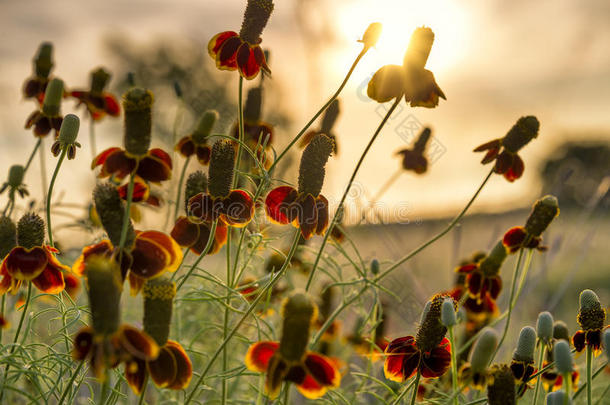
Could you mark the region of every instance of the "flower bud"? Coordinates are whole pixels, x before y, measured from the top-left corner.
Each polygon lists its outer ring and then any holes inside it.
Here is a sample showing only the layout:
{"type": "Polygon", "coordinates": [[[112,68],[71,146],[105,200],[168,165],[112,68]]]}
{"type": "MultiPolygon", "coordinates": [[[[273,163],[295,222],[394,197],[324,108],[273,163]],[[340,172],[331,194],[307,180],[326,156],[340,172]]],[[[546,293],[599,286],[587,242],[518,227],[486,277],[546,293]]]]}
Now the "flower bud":
{"type": "Polygon", "coordinates": [[[185,188],[185,207],[188,207],[188,203],[191,198],[200,193],[207,193],[208,181],[206,174],[201,171],[197,171],[190,174],[186,181],[185,188]]]}
{"type": "Polygon", "coordinates": [[[210,136],[212,130],[219,116],[217,110],[206,110],[200,118],[198,122],[197,126],[191,136],[194,143],[199,145],[204,144],[208,141],[206,138],[210,136]]]}
{"type": "Polygon", "coordinates": [[[373,259],[370,266],[371,272],[373,275],[377,275],[379,273],[380,267],[379,261],[377,259],[373,259]]]}
{"type": "Polygon", "coordinates": [[[298,188],[299,193],[310,194],[315,197],[319,195],[323,185],[325,174],[325,165],[333,150],[333,141],[327,136],[323,134],[316,134],[303,151],[299,169],[298,188]]]}
{"type": "Polygon", "coordinates": [[[570,347],[567,341],[562,340],[555,343],[553,349],[553,358],[555,362],[555,367],[560,374],[565,375],[570,373],[574,370],[573,365],[573,359],[570,347]]]}
{"type": "Polygon", "coordinates": [[[143,287],[144,307],[144,316],[143,321],[144,327],[144,331],[152,337],[159,346],[164,346],[169,336],[170,327],[172,314],[173,302],[176,292],[176,288],[175,283],[165,276],[162,276],[147,280],[143,287]]]}
{"type": "Polygon", "coordinates": [[[262,88],[258,87],[254,87],[249,90],[247,96],[243,112],[244,121],[254,123],[258,122],[261,118],[262,104],[262,88]]]}
{"type": "Polygon", "coordinates": [[[559,214],[559,210],[557,198],[551,195],[547,195],[536,201],[532,211],[525,225],[526,232],[530,235],[539,237],[550,224],[555,217],[559,214]]]}
{"type": "Polygon", "coordinates": [[[58,139],[61,145],[65,147],[66,146],[75,143],[79,130],[80,122],[79,118],[73,114],[67,114],[64,118],[62,122],[60,130],[58,139]]]}
{"type": "Polygon", "coordinates": [[[45,224],[42,218],[37,213],[27,213],[20,218],[17,225],[17,245],[29,249],[34,247],[43,245],[45,236],[45,224]]]}
{"type": "Polygon", "coordinates": [[[498,274],[502,265],[505,260],[507,256],[507,252],[506,248],[501,240],[497,243],[486,257],[480,262],[479,268],[485,276],[493,276],[498,274]]]}
{"type": "Polygon", "coordinates": [[[54,65],[52,57],[53,51],[53,47],[52,43],[48,42],[43,42],[39,47],[36,55],[34,58],[34,68],[37,76],[43,78],[48,78],[49,75],[54,65]]]}
{"type": "Polygon", "coordinates": [[[473,349],[470,362],[472,371],[476,373],[481,373],[486,369],[496,349],[498,341],[498,335],[491,327],[485,327],[480,336],[475,343],[473,349]]]}
{"type": "Polygon", "coordinates": [[[340,112],[340,103],[339,99],[335,99],[329,106],[325,111],[322,121],[320,131],[321,132],[327,135],[331,133],[340,112]]]}
{"type": "Polygon", "coordinates": [[[285,300],[282,307],[283,324],[279,350],[283,358],[287,361],[301,361],[305,353],[309,339],[310,329],[312,323],[317,317],[317,308],[310,298],[306,294],[301,292],[296,292],[285,300]]]}
{"type": "Polygon", "coordinates": [[[609,361],[610,361],[610,329],[606,329],[603,333],[602,338],[602,343],[605,353],[605,354],[609,361]]]}
{"type": "Polygon", "coordinates": [[[17,229],[15,225],[9,217],[3,216],[0,219],[0,260],[2,260],[13,248],[17,246],[17,229]]]}
{"type": "Polygon", "coordinates": [[[380,36],[382,32],[382,24],[378,22],[374,22],[369,25],[363,35],[362,39],[357,42],[363,43],[364,47],[364,51],[365,51],[376,45],[380,36]]]}
{"type": "Polygon", "coordinates": [[[403,62],[403,66],[408,69],[415,69],[419,70],[424,69],[434,41],[434,32],[428,27],[417,27],[411,37],[403,62]]]}
{"type": "Polygon", "coordinates": [[[502,146],[510,152],[516,153],[533,139],[537,137],[540,125],[538,119],[534,116],[527,116],[525,117],[521,117],[513,127],[509,131],[502,140],[502,146]]]}
{"type": "Polygon", "coordinates": [[[442,304],[441,309],[441,323],[446,327],[450,327],[456,325],[457,321],[454,301],[450,298],[446,298],[442,304]]]}
{"type": "Polygon", "coordinates": [[[100,67],[91,73],[90,89],[90,93],[95,96],[101,96],[107,84],[111,77],[111,76],[107,71],[100,67]]]}
{"type": "Polygon", "coordinates": [[[416,335],[416,346],[423,352],[428,352],[438,346],[445,336],[447,329],[441,322],[441,308],[445,300],[450,298],[437,293],[429,302],[429,306],[424,312],[420,326],[416,335]]]}
{"type": "Polygon", "coordinates": [[[570,340],[570,336],[568,328],[564,321],[556,321],[553,326],[553,338],[557,340],[565,340],[569,342],[570,340]]]}
{"type": "Polygon", "coordinates": [[[536,327],[536,331],[538,338],[548,345],[553,337],[553,319],[552,315],[548,312],[541,312],[538,317],[536,327]]]}
{"type": "Polygon", "coordinates": [[[516,404],[515,380],[511,370],[507,365],[501,364],[503,365],[495,365],[490,368],[489,377],[489,381],[487,387],[488,405],[512,405],[516,404]]]}
{"type": "Polygon", "coordinates": [[[249,45],[255,45],[261,42],[260,37],[274,9],[274,5],[272,0],[248,0],[241,28],[239,34],[242,40],[246,41],[249,45]]]}
{"type": "Polygon", "coordinates": [[[219,140],[213,145],[212,149],[208,175],[209,175],[209,194],[213,197],[225,197],[231,192],[234,177],[235,149],[232,142],[228,140],[219,140]]]}
{"type": "Polygon", "coordinates": [[[536,343],[536,332],[531,326],[525,326],[521,331],[519,336],[516,350],[513,353],[513,360],[518,361],[529,363],[534,362],[534,354],[536,343]]]}
{"type": "Polygon", "coordinates": [[[59,79],[52,79],[49,83],[46,89],[43,103],[42,110],[43,114],[49,117],[56,117],[60,115],[61,99],[62,101],[64,86],[63,82],[59,79]]]}
{"type": "Polygon", "coordinates": [[[601,305],[599,298],[594,291],[588,289],[582,291],[579,298],[580,307],[577,320],[583,331],[592,330],[600,330],[603,328],[605,320],[605,312],[601,305]]]}
{"type": "MultiPolygon", "coordinates": [[[[122,201],[115,186],[109,183],[100,183],[95,188],[93,192],[93,197],[98,215],[112,245],[116,247],[120,246],[120,240],[125,212],[122,201]]],[[[129,247],[133,245],[135,238],[135,234],[131,220],[128,220],[128,228],[125,246],[129,247]]]]}
{"type": "MultiPolygon", "coordinates": [[[[565,398],[566,396],[565,392],[563,390],[559,390],[559,391],[552,392],[547,394],[546,399],[546,405],[562,405],[566,404],[565,398]]],[[[571,405],[573,403],[571,399],[569,398],[568,397],[567,404],[571,405]]]]}
{"type": "Polygon", "coordinates": [[[124,123],[125,128],[124,137],[124,142],[125,150],[130,154],[134,156],[141,156],[147,154],[151,141],[152,119],[152,105],[154,100],[153,95],[150,91],[142,88],[132,88],[123,95],[124,123]]]}
{"type": "Polygon", "coordinates": [[[103,335],[107,336],[115,333],[118,329],[120,321],[120,298],[122,290],[120,271],[115,261],[99,256],[93,256],[88,258],[85,264],[86,269],[89,299],[93,328],[96,335],[103,335]]]}
{"type": "Polygon", "coordinates": [[[8,181],[8,185],[12,188],[17,188],[22,185],[24,176],[25,174],[25,170],[23,166],[19,165],[12,165],[9,170],[8,181]]]}

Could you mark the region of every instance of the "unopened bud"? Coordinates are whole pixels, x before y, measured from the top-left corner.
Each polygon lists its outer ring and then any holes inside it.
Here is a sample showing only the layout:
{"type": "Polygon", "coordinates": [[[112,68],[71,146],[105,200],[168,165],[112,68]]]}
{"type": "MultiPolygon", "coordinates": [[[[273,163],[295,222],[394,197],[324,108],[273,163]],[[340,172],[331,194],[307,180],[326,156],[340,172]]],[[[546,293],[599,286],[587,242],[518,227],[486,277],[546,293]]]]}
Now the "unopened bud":
{"type": "Polygon", "coordinates": [[[56,117],[60,115],[61,100],[63,96],[64,86],[63,81],[57,78],[50,81],[46,89],[43,103],[42,110],[43,114],[49,117],[56,117]]]}
{"type": "Polygon", "coordinates": [[[457,324],[457,320],[454,300],[449,298],[442,303],[441,312],[441,322],[445,327],[449,327],[453,326],[457,324]]]}
{"type": "Polygon", "coordinates": [[[42,246],[44,242],[45,232],[45,224],[42,218],[37,213],[27,213],[20,218],[17,225],[17,245],[26,249],[30,249],[37,246],[42,246]]]}
{"type": "Polygon", "coordinates": [[[12,165],[9,170],[8,181],[8,185],[12,188],[17,188],[22,185],[24,176],[25,174],[25,170],[23,166],[19,165],[12,165]]]}
{"type": "Polygon", "coordinates": [[[290,361],[301,361],[305,353],[308,344],[311,324],[317,318],[317,308],[310,298],[304,293],[298,292],[285,299],[282,308],[283,324],[279,350],[285,360],[290,361]]]}
{"type": "Polygon", "coordinates": [[[491,328],[487,327],[482,331],[480,336],[474,345],[470,361],[473,372],[480,373],[486,369],[496,349],[498,341],[498,334],[491,328]]]}
{"type": "Polygon", "coordinates": [[[571,373],[573,370],[573,359],[570,347],[567,341],[562,340],[555,343],[553,349],[553,358],[555,362],[555,367],[560,374],[565,375],[571,373]]]}
{"type": "Polygon", "coordinates": [[[536,343],[536,332],[531,326],[525,326],[520,332],[516,349],[513,353],[513,360],[527,362],[525,363],[530,363],[534,361],[534,354],[536,343]]]}
{"type": "Polygon", "coordinates": [[[137,156],[145,155],[148,151],[151,141],[152,119],[152,105],[154,100],[153,95],[150,91],[142,88],[132,88],[123,95],[124,123],[124,142],[125,150],[132,155],[137,156]]]}
{"type": "Polygon", "coordinates": [[[144,317],[143,321],[144,327],[144,331],[150,335],[156,342],[160,346],[164,346],[169,336],[172,313],[173,302],[176,292],[176,288],[175,283],[165,276],[159,277],[147,280],[143,287],[144,307],[144,317]]]}
{"type": "Polygon", "coordinates": [[[316,198],[320,193],[323,185],[325,175],[325,165],[333,150],[333,141],[327,136],[323,134],[317,134],[306,147],[303,152],[299,168],[298,189],[299,193],[310,194],[316,198]]]}
{"type": "Polygon", "coordinates": [[[374,22],[369,25],[364,33],[362,39],[358,41],[363,43],[365,51],[372,47],[376,45],[380,36],[382,32],[382,24],[378,22],[374,22]]]}
{"type": "Polygon", "coordinates": [[[553,337],[553,316],[548,312],[541,312],[538,317],[536,327],[536,331],[538,338],[547,344],[550,342],[553,337]]]}
{"type": "Polygon", "coordinates": [[[122,290],[121,273],[116,262],[113,260],[99,256],[93,256],[88,258],[85,264],[87,277],[88,290],[92,323],[96,335],[111,335],[117,331],[120,323],[120,298],[122,290]]]}
{"type": "Polygon", "coordinates": [[[80,120],[76,115],[72,114],[67,114],[64,118],[61,125],[58,140],[62,146],[66,146],[75,143],[78,133],[80,125],[80,120]]]}
{"type": "Polygon", "coordinates": [[[208,175],[209,175],[209,194],[213,197],[225,197],[231,192],[234,177],[235,151],[232,141],[226,140],[219,140],[213,145],[212,149],[208,175]]]}

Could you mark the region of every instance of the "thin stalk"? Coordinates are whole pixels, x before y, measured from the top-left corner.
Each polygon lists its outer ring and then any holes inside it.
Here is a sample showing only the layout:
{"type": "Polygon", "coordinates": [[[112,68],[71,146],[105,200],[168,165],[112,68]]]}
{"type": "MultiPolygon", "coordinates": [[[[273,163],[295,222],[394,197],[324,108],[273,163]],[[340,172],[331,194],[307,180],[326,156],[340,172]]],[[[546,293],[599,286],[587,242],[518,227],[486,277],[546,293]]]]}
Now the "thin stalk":
{"type": "Polygon", "coordinates": [[[66,156],[67,148],[64,148],[61,153],[54,171],[52,176],[47,195],[46,210],[46,217],[48,238],[50,246],[54,247],[53,237],[52,233],[51,216],[51,206],[52,194],[55,183],[62,163],[66,156]]]}
{"type": "Polygon", "coordinates": [[[368,210],[372,208],[376,203],[383,195],[394,183],[403,173],[403,168],[399,166],[399,169],[390,177],[387,180],[380,188],[377,192],[371,199],[367,205],[367,206],[362,214],[357,226],[365,220],[368,210]]]}
{"type": "Polygon", "coordinates": [[[565,390],[564,400],[563,405],[569,405],[570,400],[571,382],[571,377],[570,373],[564,373],[563,378],[565,390]]]}
{"type": "Polygon", "coordinates": [[[297,248],[300,235],[300,230],[296,229],[294,239],[291,248],[282,267],[251,303],[247,310],[243,314],[211,357],[194,387],[186,399],[183,405],[188,405],[194,398],[195,394],[207,375],[214,362],[246,319],[253,311],[258,303],[263,299],[284,274],[289,266],[292,258],[297,248]]]}
{"type": "Polygon", "coordinates": [[[44,147],[40,147],[42,148],[39,148],[39,156],[40,160],[39,161],[40,165],[41,177],[41,181],[43,200],[47,199],[46,195],[47,191],[47,185],[46,162],[46,155],[44,151],[44,147]]]}
{"type": "Polygon", "coordinates": [[[84,361],[81,361],[76,369],[73,373],[67,385],[66,386],[62,395],[58,402],[59,405],[63,404],[66,397],[71,390],[73,384],[78,374],[82,368],[84,364],[84,361]]]}
{"type": "Polygon", "coordinates": [[[177,191],[176,198],[174,213],[174,222],[176,221],[181,204],[182,198],[182,186],[187,168],[191,157],[187,157],[184,163],[179,179],[177,191]]]}
{"type": "Polygon", "coordinates": [[[97,154],[96,149],[96,145],[95,126],[95,122],[92,116],[90,116],[89,125],[89,139],[91,154],[92,160],[96,158],[97,154]]]}
{"type": "Polygon", "coordinates": [[[106,399],[108,395],[108,392],[110,388],[110,375],[107,369],[105,371],[105,376],[104,381],[102,384],[100,395],[99,405],[105,405],[106,403],[106,399]]]}
{"type": "Polygon", "coordinates": [[[295,137],[278,156],[269,168],[268,172],[272,173],[274,168],[290,149],[303,135],[307,130],[315,121],[330,105],[339,95],[347,83],[352,74],[360,60],[364,55],[368,49],[364,48],[359,54],[354,61],[343,81],[339,87],[336,91],[331,97],[314,115],[295,137]]]}
{"type": "Polygon", "coordinates": [[[592,349],[590,345],[586,345],[586,380],[587,387],[586,385],[587,397],[587,405],[592,405],[592,349]]]}
{"type": "Polygon", "coordinates": [[[239,142],[237,146],[237,153],[235,163],[235,175],[233,179],[233,189],[239,184],[239,178],[238,174],[241,161],[242,153],[242,144],[244,141],[244,132],[243,109],[243,78],[240,74],[239,78],[238,93],[238,113],[239,135],[239,142]]]}
{"type": "Polygon", "coordinates": [[[286,381],[284,394],[283,401],[283,405],[288,405],[289,403],[290,384],[291,383],[287,382],[286,381]]]}
{"type": "MultiPolygon", "coordinates": [[[[2,297],[0,307],[0,315],[4,316],[5,312],[6,300],[6,294],[3,294],[2,297]]],[[[0,328],[0,346],[2,345],[3,329],[4,328],[0,328]]]]}
{"type": "Polygon", "coordinates": [[[396,405],[400,403],[400,402],[409,391],[415,382],[415,379],[413,379],[410,383],[405,386],[403,390],[395,399],[392,403],[392,405],[396,405]]]}
{"type": "MultiPolygon", "coordinates": [[[[226,254],[226,273],[227,285],[230,289],[232,286],[231,277],[231,232],[229,231],[227,235],[226,254]]],[[[223,319],[223,340],[226,339],[228,331],[228,323],[231,294],[228,292],[225,302],[225,307],[223,319]]],[[[221,404],[225,405],[227,400],[227,391],[228,383],[227,378],[223,378],[221,388],[221,404]]],[[[222,374],[225,376],[228,365],[228,354],[227,347],[225,346],[222,353],[222,374]]],[[[240,89],[242,80],[240,75],[240,89]]]]}
{"type": "MultiPolygon", "coordinates": [[[[454,327],[450,326],[448,329],[451,348],[451,361],[452,383],[452,389],[454,393],[458,391],[457,370],[457,362],[456,357],[455,344],[454,327]]],[[[454,405],[459,405],[458,397],[456,395],[453,399],[454,405]]]]}
{"type": "Polygon", "coordinates": [[[210,231],[210,235],[206,245],[203,251],[192,265],[190,269],[184,277],[179,282],[176,289],[176,293],[177,293],[197,267],[199,263],[200,263],[210,250],[214,242],[214,236],[216,231],[218,219],[216,219],[212,224],[210,231]]]}
{"type": "Polygon", "coordinates": [[[419,385],[420,377],[421,377],[421,373],[418,366],[418,368],[417,373],[415,379],[414,387],[413,388],[413,393],[410,401],[410,405],[414,405],[416,402],[419,385]]]}
{"type": "Polygon", "coordinates": [[[336,210],[332,221],[328,229],[325,234],[320,247],[308,279],[305,289],[307,292],[311,285],[322,254],[332,230],[337,223],[343,209],[343,205],[355,178],[366,156],[383,128],[393,112],[401,101],[402,97],[397,97],[392,105],[378,126],[366,147],[365,148],[353,171],[349,181],[336,210]]]}
{"type": "MultiPolygon", "coordinates": [[[[610,362],[606,362],[600,366],[592,375],[591,380],[593,380],[605,370],[610,364],[610,362]]],[[[577,391],[573,394],[572,400],[576,400],[576,399],[581,393],[585,391],[590,384],[586,381],[585,384],[579,387],[577,391]]],[[[604,398],[603,395],[602,398],[604,398]]]]}
{"type": "Polygon", "coordinates": [[[121,252],[124,247],[126,242],[127,236],[128,225],[130,220],[130,214],[131,206],[133,198],[133,194],[135,181],[135,174],[138,168],[138,163],[136,163],[136,166],[130,176],[126,199],[125,214],[123,219],[123,223],[121,231],[119,246],[119,252],[121,252]]]}
{"type": "MultiPolygon", "coordinates": [[[[545,344],[542,340],[540,346],[540,351],[538,360],[537,365],[537,370],[541,370],[543,362],[545,351],[546,344],[545,346],[545,344]]],[[[542,378],[538,378],[536,383],[533,402],[533,405],[536,405],[538,401],[540,387],[542,378]]]]}
{"type": "Polygon", "coordinates": [[[42,138],[38,138],[38,140],[35,145],[34,148],[31,153],[25,166],[24,167],[24,175],[27,170],[28,170],[35,155],[42,142],[42,138]]]}
{"type": "Polygon", "coordinates": [[[139,397],[138,405],[142,405],[145,404],[145,395],[148,384],[148,381],[149,377],[148,372],[147,372],[144,377],[143,387],[142,390],[140,394],[140,399],[139,397]]]}

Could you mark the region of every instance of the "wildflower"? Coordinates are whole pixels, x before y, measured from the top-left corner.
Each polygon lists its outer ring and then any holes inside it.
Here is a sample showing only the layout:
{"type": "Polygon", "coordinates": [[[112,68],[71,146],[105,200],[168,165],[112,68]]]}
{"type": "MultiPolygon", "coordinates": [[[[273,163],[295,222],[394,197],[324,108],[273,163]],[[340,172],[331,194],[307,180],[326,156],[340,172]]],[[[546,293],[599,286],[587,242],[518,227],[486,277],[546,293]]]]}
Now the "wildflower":
{"type": "Polygon", "coordinates": [[[486,164],[495,160],[494,172],[502,174],[510,183],[521,177],[524,171],[524,164],[518,152],[533,139],[538,136],[539,126],[539,122],[535,116],[528,116],[520,118],[504,137],[483,144],[474,149],[475,152],[487,152],[481,163],[486,164]]]}
{"type": "Polygon", "coordinates": [[[323,134],[329,137],[333,142],[333,153],[336,157],[338,153],[338,146],[337,137],[334,133],[333,129],[340,112],[340,103],[339,99],[335,99],[324,112],[321,124],[319,130],[308,131],[300,140],[299,147],[303,148],[309,144],[315,135],[319,134],[323,134]]]}
{"type": "Polygon", "coordinates": [[[17,293],[22,282],[32,282],[40,291],[51,294],[56,294],[62,291],[65,285],[62,272],[69,271],[69,267],[61,264],[55,257],[56,249],[50,246],[44,245],[44,221],[36,214],[30,213],[22,216],[17,225],[16,236],[17,245],[5,256],[0,268],[0,274],[3,278],[0,282],[0,294],[7,292],[17,293]]]}
{"type": "Polygon", "coordinates": [[[4,183],[0,189],[0,194],[1,194],[8,189],[8,196],[9,200],[14,201],[15,197],[15,193],[18,193],[21,198],[23,198],[29,195],[26,186],[23,182],[25,171],[24,167],[20,165],[14,165],[10,167],[7,181],[4,183]]]}
{"type": "Polygon", "coordinates": [[[274,8],[273,0],[248,0],[240,32],[228,31],[222,32],[214,36],[208,43],[208,53],[216,62],[216,67],[221,70],[238,70],[243,78],[250,80],[257,76],[261,69],[265,72],[270,73],[264,54],[260,46],[262,41],[260,37],[274,8]]]}
{"type": "Polygon", "coordinates": [[[333,144],[330,138],[322,134],[317,134],[304,150],[302,156],[299,171],[298,189],[288,186],[281,186],[274,189],[266,196],[265,204],[267,216],[272,220],[280,224],[287,224],[291,223],[296,227],[300,228],[303,238],[308,239],[315,233],[319,235],[323,234],[329,223],[328,200],[320,193],[323,184],[325,172],[325,165],[333,149],[333,144]]]}
{"type": "Polygon", "coordinates": [[[457,274],[465,274],[465,287],[467,288],[469,296],[476,299],[478,304],[482,303],[488,293],[492,300],[497,299],[502,287],[502,281],[499,274],[500,269],[507,256],[507,252],[501,240],[494,247],[488,255],[478,257],[478,261],[465,264],[456,269],[457,274]]]}
{"type": "Polygon", "coordinates": [[[195,154],[199,162],[203,165],[208,165],[211,154],[211,149],[207,143],[207,139],[210,135],[215,123],[218,119],[218,113],[214,110],[207,110],[201,117],[194,131],[189,135],[182,138],[178,143],[175,148],[181,155],[187,158],[195,154]]]}
{"type": "Polygon", "coordinates": [[[155,359],[159,354],[159,348],[153,339],[145,333],[127,324],[120,325],[120,297],[122,289],[122,284],[120,270],[117,264],[112,260],[97,256],[92,256],[86,263],[87,282],[92,325],[83,327],[74,338],[72,355],[75,360],[80,361],[89,360],[94,375],[99,379],[104,379],[104,370],[116,368],[121,362],[128,362],[135,358],[145,361],[155,359]]]}
{"type": "MultiPolygon", "coordinates": [[[[195,218],[188,216],[180,216],[177,220],[170,234],[181,247],[189,247],[191,251],[199,255],[202,254],[209,240],[212,226],[211,221],[199,221],[195,218]]],[[[188,201],[198,194],[207,192],[208,182],[207,178],[203,172],[198,171],[191,174],[186,181],[185,194],[185,206],[188,207],[188,201]]],[[[216,230],[214,236],[214,240],[210,249],[207,254],[216,254],[227,241],[227,227],[224,222],[219,221],[216,226],[216,230]]]]}
{"type": "Polygon", "coordinates": [[[318,398],[324,395],[328,389],[337,388],[340,384],[341,376],[332,360],[320,354],[306,350],[309,339],[310,329],[317,316],[317,309],[309,297],[303,293],[295,293],[286,299],[282,307],[283,324],[280,342],[268,341],[261,341],[251,345],[245,357],[245,364],[248,369],[257,372],[266,373],[265,392],[272,399],[277,397],[283,381],[293,382],[301,394],[307,398],[312,399],[318,398]]]}
{"type": "Polygon", "coordinates": [[[67,159],[71,160],[75,158],[76,150],[77,147],[81,147],[80,143],[76,142],[80,124],[79,118],[73,114],[69,114],[64,117],[60,130],[58,138],[51,147],[51,151],[54,156],[58,156],[62,150],[67,150],[67,159]]]}
{"type": "Polygon", "coordinates": [[[602,335],[606,317],[606,313],[600,302],[599,298],[596,293],[591,290],[585,290],[581,292],[579,299],[580,306],[577,319],[581,329],[575,333],[572,339],[573,345],[577,352],[582,352],[586,346],[590,346],[596,357],[601,353],[602,335]]]}
{"type": "Polygon", "coordinates": [[[490,369],[488,374],[487,395],[489,405],[515,405],[517,402],[515,388],[515,380],[510,368],[506,365],[502,364],[503,365],[493,365],[490,369]]]}
{"type": "Polygon", "coordinates": [[[507,231],[503,238],[503,243],[511,254],[522,248],[537,249],[541,251],[546,250],[546,247],[541,245],[542,241],[541,235],[551,223],[553,219],[559,215],[559,210],[557,198],[551,195],[547,195],[536,201],[529,217],[524,227],[514,227],[507,231]]]}
{"type": "Polygon", "coordinates": [[[431,299],[425,309],[419,329],[415,337],[411,336],[400,337],[390,342],[385,350],[386,358],[384,366],[384,375],[390,380],[398,382],[404,382],[419,371],[424,378],[434,378],[442,376],[448,370],[451,360],[451,346],[449,341],[445,336],[447,329],[441,322],[441,306],[446,297],[439,294],[431,299]]]}
{"type": "Polygon", "coordinates": [[[433,108],[437,106],[440,98],[447,99],[436,82],[433,73],[424,68],[434,40],[434,34],[429,27],[419,27],[413,33],[403,61],[403,65],[385,65],[375,73],[368,84],[367,95],[372,99],[380,103],[386,102],[396,98],[405,97],[405,101],[412,107],[419,106],[429,108],[433,108]]]}
{"type": "Polygon", "coordinates": [[[243,227],[250,222],[254,214],[254,203],[252,197],[247,191],[240,189],[232,189],[234,175],[235,155],[235,150],[231,141],[225,140],[219,140],[213,145],[210,163],[208,191],[198,193],[189,200],[188,211],[191,220],[210,223],[217,219],[228,226],[243,227]]]}
{"type": "MultiPolygon", "coordinates": [[[[545,369],[547,365],[554,361],[553,349],[556,344],[561,341],[564,341],[570,344],[570,337],[569,332],[565,323],[561,321],[556,321],[553,325],[553,336],[550,345],[547,345],[546,356],[546,361],[542,364],[545,369]]],[[[551,368],[543,372],[541,376],[543,385],[547,391],[553,391],[561,389],[563,385],[563,376],[558,373],[555,369],[551,368]]],[[[578,370],[575,367],[571,374],[572,386],[574,387],[578,386],[579,374],[578,370]]]]}
{"type": "Polygon", "coordinates": [[[536,344],[536,332],[532,327],[526,326],[520,332],[516,349],[513,353],[512,359],[510,367],[516,382],[518,383],[517,389],[519,396],[523,395],[527,387],[528,382],[535,371],[534,364],[534,355],[536,344]]]}
{"type": "Polygon", "coordinates": [[[136,174],[145,180],[156,183],[167,180],[171,177],[172,162],[170,156],[160,148],[150,149],[152,120],[151,109],[154,97],[150,91],[140,88],[131,88],[123,97],[124,121],[125,127],[124,142],[125,150],[118,147],[112,147],[100,153],[92,162],[92,169],[98,166],[102,166],[99,177],[104,178],[112,175],[120,180],[130,174],[136,174]]]}
{"type": "Polygon", "coordinates": [[[94,199],[97,212],[108,237],[98,243],[84,248],[81,255],[74,263],[73,270],[77,275],[86,275],[86,264],[88,259],[95,256],[113,257],[120,264],[122,279],[128,278],[131,288],[132,295],[136,295],[142,287],[145,281],[159,276],[165,272],[173,272],[178,268],[182,259],[182,253],[178,244],[169,236],[159,231],[136,231],[129,220],[126,239],[123,251],[118,251],[125,212],[117,190],[112,184],[106,183],[97,185],[94,191],[94,199]]]}
{"type": "Polygon", "coordinates": [[[484,329],[474,345],[469,363],[465,363],[460,369],[459,374],[462,381],[471,381],[475,389],[483,390],[487,384],[487,378],[488,374],[487,369],[498,344],[498,334],[492,329],[488,327],[484,329]]]}
{"type": "Polygon", "coordinates": [[[43,137],[49,134],[54,129],[56,137],[62,124],[62,118],[60,106],[63,95],[63,82],[58,79],[54,79],[49,82],[44,95],[44,100],[40,109],[33,112],[27,119],[25,125],[26,129],[33,128],[35,137],[43,137]]]}
{"type": "MultiPolygon", "coordinates": [[[[136,176],[134,180],[134,185],[132,195],[132,203],[143,203],[150,206],[155,207],[161,206],[162,198],[157,194],[152,192],[150,186],[143,179],[138,176],[136,176]]],[[[120,197],[123,201],[127,201],[128,184],[123,184],[117,188],[120,197]]],[[[132,211],[131,215],[132,219],[134,214],[132,211]]]]}
{"type": "Polygon", "coordinates": [[[32,98],[37,100],[40,105],[42,105],[47,87],[49,82],[50,73],[54,66],[52,54],[53,54],[53,45],[48,42],[43,42],[39,47],[37,52],[33,60],[34,73],[32,77],[28,78],[24,84],[23,89],[24,98],[32,98]]]}
{"type": "Polygon", "coordinates": [[[402,166],[405,171],[412,171],[418,174],[422,174],[427,171],[428,163],[427,159],[424,155],[425,148],[431,134],[431,129],[425,126],[419,134],[412,149],[406,148],[396,153],[403,156],[402,166]]]}
{"type": "Polygon", "coordinates": [[[79,105],[84,104],[91,117],[95,121],[101,120],[106,115],[117,117],[120,113],[120,106],[114,95],[108,92],[104,91],[111,76],[106,70],[101,67],[91,72],[90,87],[89,91],[81,90],[70,91],[70,95],[79,101],[79,105]]]}
{"type": "Polygon", "coordinates": [[[148,374],[157,387],[180,390],[188,386],[192,377],[192,364],[184,349],[178,342],[168,339],[172,313],[173,301],[176,291],[175,283],[164,277],[160,277],[146,281],[143,289],[144,303],[144,332],[151,336],[159,347],[159,356],[153,360],[147,360],[135,358],[130,362],[126,363],[125,376],[130,386],[136,394],[140,395],[148,374]]]}

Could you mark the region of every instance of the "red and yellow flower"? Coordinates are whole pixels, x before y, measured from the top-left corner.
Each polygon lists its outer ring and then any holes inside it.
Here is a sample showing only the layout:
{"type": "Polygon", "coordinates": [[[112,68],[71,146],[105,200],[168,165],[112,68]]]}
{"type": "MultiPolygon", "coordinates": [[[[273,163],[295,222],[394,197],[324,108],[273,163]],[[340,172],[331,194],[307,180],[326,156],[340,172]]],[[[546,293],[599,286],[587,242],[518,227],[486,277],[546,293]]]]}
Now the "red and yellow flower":
{"type": "Polygon", "coordinates": [[[507,256],[507,251],[502,242],[498,242],[487,256],[479,256],[476,261],[459,266],[456,270],[457,273],[465,275],[464,284],[468,292],[469,296],[475,299],[477,304],[483,303],[488,295],[492,300],[496,300],[502,288],[502,280],[499,274],[502,265],[507,256]]]}
{"type": "Polygon", "coordinates": [[[195,155],[201,165],[208,165],[211,157],[211,149],[207,142],[207,139],[210,135],[215,123],[218,118],[218,113],[213,110],[207,110],[201,117],[195,130],[189,135],[182,138],[178,143],[175,148],[182,156],[188,158],[195,155]]]}
{"type": "Polygon", "coordinates": [[[583,290],[579,296],[580,306],[577,318],[578,323],[581,329],[576,332],[572,338],[572,342],[576,351],[580,353],[587,347],[591,348],[594,355],[597,356],[602,352],[602,335],[604,330],[610,327],[605,326],[606,316],[606,311],[601,305],[599,298],[596,293],[591,290],[583,290]]]}
{"type": "Polygon", "coordinates": [[[34,75],[27,79],[23,86],[23,94],[26,99],[33,98],[42,106],[46,89],[50,80],[50,73],[54,66],[52,55],[53,51],[53,45],[48,42],[43,42],[39,47],[37,52],[33,60],[34,75]]]}
{"type": "Polygon", "coordinates": [[[503,238],[503,243],[510,253],[514,253],[523,248],[534,249],[534,248],[540,251],[544,251],[548,248],[542,245],[542,234],[550,224],[559,214],[559,210],[557,198],[551,195],[547,195],[536,201],[528,218],[525,226],[513,227],[506,232],[503,238]]]}
{"type": "Polygon", "coordinates": [[[120,114],[120,106],[114,95],[104,90],[110,78],[110,74],[101,67],[91,73],[91,84],[89,90],[75,90],[70,92],[70,95],[79,101],[79,105],[83,104],[94,121],[100,120],[107,115],[115,117],[120,114]]]}
{"type": "Polygon", "coordinates": [[[63,95],[63,82],[58,79],[52,79],[49,83],[45,91],[44,98],[42,105],[39,109],[33,112],[26,120],[25,127],[27,129],[33,128],[34,135],[37,137],[44,137],[54,130],[57,137],[63,121],[63,117],[61,113],[61,102],[63,95]]]}

